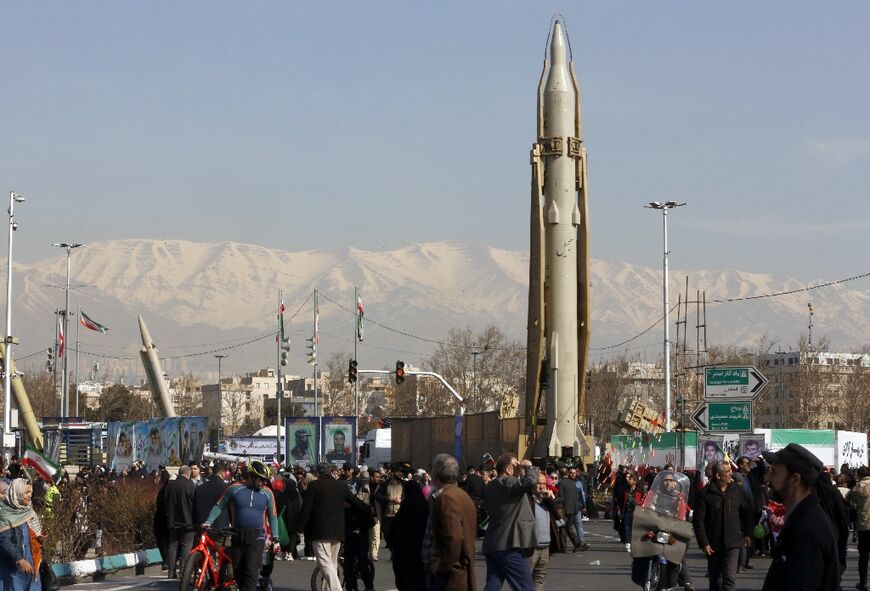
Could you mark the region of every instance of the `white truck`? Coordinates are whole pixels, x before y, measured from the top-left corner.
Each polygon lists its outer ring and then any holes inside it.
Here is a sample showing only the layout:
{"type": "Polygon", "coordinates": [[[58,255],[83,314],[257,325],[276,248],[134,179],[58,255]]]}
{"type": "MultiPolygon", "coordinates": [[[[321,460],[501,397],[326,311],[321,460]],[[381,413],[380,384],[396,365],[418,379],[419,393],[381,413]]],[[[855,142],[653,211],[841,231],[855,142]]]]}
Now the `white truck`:
{"type": "Polygon", "coordinates": [[[391,428],[378,428],[372,429],[366,434],[365,442],[363,446],[365,456],[364,461],[365,465],[370,469],[374,470],[380,467],[387,466],[391,463],[391,428]]]}

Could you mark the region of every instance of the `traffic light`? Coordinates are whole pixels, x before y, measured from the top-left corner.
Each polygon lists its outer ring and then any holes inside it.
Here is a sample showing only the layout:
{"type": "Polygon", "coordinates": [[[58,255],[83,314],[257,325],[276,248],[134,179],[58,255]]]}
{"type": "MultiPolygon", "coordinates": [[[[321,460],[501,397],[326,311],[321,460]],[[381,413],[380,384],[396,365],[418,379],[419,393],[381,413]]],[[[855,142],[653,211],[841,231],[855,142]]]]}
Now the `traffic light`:
{"type": "Polygon", "coordinates": [[[281,342],[280,361],[281,366],[287,366],[290,347],[290,337],[284,337],[281,342]]]}
{"type": "Polygon", "coordinates": [[[396,376],[396,384],[401,385],[404,381],[405,369],[404,371],[405,364],[401,361],[397,361],[396,364],[395,374],[396,376]]]}
{"type": "Polygon", "coordinates": [[[54,348],[50,346],[47,350],[47,354],[46,371],[48,373],[53,373],[54,369],[54,348]]]}
{"type": "Polygon", "coordinates": [[[317,354],[317,345],[316,340],[314,336],[313,336],[305,340],[309,343],[306,347],[309,350],[308,355],[308,363],[312,365],[316,364],[317,354]]]}
{"type": "Polygon", "coordinates": [[[348,369],[348,382],[351,384],[356,383],[358,379],[358,362],[354,359],[350,359],[348,369]]]}

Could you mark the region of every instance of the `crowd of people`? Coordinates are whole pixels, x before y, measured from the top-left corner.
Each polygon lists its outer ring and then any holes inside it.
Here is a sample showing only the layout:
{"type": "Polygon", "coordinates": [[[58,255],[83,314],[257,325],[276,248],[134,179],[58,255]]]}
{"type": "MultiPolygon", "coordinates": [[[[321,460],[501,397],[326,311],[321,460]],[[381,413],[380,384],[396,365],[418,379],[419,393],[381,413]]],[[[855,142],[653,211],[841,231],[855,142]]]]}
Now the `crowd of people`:
{"type": "MultiPolygon", "coordinates": [[[[634,515],[659,469],[601,466],[594,480],[575,465],[549,464],[544,470],[507,453],[482,465],[462,468],[452,456],[440,454],[424,469],[401,463],[374,470],[346,463],[342,468],[325,462],[310,469],[269,466],[256,461],[232,465],[222,462],[181,466],[174,475],[163,467],[148,474],[137,464],[120,474],[103,467],[82,467],[73,480],[63,471],[51,484],[33,480],[15,459],[6,466],[0,484],[0,589],[40,590],[45,538],[39,520],[70,487],[99,487],[130,479],[146,481],[156,489],[153,531],[168,577],[177,578],[193,545],[197,528],[233,536],[229,548],[239,591],[253,591],[272,571],[273,563],[263,559],[316,561],[326,590],[373,590],[376,564],[388,551],[396,590],[476,590],[475,563],[480,538],[486,567],[485,591],[500,590],[505,582],[517,591],[544,589],[552,553],[588,551],[583,522],[602,509],[609,513],[620,541],[630,552],[634,515]],[[595,504],[591,488],[607,489],[609,501],[604,508],[595,504]]],[[[867,570],[870,553],[870,468],[849,469],[846,465],[833,475],[808,450],[792,443],[779,451],[708,464],[703,474],[686,471],[691,482],[681,517],[692,521],[696,542],[706,557],[710,590],[735,590],[737,573],[751,568],[754,556],[772,557],[763,589],[839,589],[849,537],[858,544],[858,590],[867,591],[867,570]]],[[[684,561],[679,580],[685,590],[694,590],[691,574],[684,561]]]]}

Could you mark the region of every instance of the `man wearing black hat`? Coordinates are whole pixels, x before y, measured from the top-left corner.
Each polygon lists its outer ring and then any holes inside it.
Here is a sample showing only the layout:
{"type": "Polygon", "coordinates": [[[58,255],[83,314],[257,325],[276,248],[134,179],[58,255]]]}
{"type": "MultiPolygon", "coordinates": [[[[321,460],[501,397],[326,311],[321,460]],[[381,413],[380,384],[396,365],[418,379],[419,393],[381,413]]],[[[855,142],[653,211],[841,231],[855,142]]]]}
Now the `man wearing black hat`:
{"type": "Polygon", "coordinates": [[[764,459],[771,465],[766,477],[772,489],[771,498],[785,505],[787,512],[783,528],[772,551],[773,559],[764,583],[763,591],[802,589],[813,590],[839,590],[840,576],[836,536],[833,524],[820,505],[818,496],[814,492],[814,486],[823,467],[822,463],[810,452],[800,445],[792,443],[777,452],[762,452],[764,459]]]}

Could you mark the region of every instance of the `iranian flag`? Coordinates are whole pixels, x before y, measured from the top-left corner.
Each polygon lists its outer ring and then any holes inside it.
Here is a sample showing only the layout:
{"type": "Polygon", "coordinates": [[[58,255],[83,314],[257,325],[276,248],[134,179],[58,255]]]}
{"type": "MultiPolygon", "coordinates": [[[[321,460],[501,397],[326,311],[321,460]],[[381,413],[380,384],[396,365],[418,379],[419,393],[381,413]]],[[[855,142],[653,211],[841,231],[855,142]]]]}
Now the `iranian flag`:
{"type": "Polygon", "coordinates": [[[359,341],[363,341],[364,333],[364,328],[363,324],[364,316],[364,311],[361,296],[357,293],[356,309],[357,307],[357,336],[359,341]]]}
{"type": "Polygon", "coordinates": [[[81,325],[90,330],[97,331],[106,334],[109,328],[95,321],[91,318],[82,310],[80,310],[80,321],[81,325]]]}
{"type": "Polygon", "coordinates": [[[22,464],[33,467],[39,474],[41,478],[47,482],[53,482],[54,476],[59,470],[59,466],[54,463],[44,455],[33,448],[28,446],[22,458],[22,464]]]}
{"type": "Polygon", "coordinates": [[[65,339],[63,329],[63,324],[60,313],[57,317],[57,339],[58,347],[57,356],[58,358],[63,357],[65,348],[65,339]]]}

